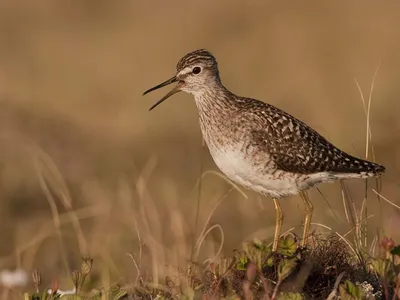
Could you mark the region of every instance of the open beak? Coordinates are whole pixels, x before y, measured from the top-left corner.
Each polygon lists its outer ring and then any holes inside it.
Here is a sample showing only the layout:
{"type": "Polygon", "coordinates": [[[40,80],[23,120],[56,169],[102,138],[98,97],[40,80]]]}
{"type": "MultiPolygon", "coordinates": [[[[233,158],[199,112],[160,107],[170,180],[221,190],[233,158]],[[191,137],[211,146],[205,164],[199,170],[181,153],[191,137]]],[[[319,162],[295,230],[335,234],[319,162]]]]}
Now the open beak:
{"type": "Polygon", "coordinates": [[[153,109],[164,101],[171,96],[181,91],[181,88],[184,83],[183,81],[179,81],[175,76],[166,81],[154,87],[149,89],[142,94],[145,95],[153,91],[163,87],[170,84],[178,81],[178,84],[168,93],[153,105],[150,107],[149,111],[153,110],[153,109]]]}

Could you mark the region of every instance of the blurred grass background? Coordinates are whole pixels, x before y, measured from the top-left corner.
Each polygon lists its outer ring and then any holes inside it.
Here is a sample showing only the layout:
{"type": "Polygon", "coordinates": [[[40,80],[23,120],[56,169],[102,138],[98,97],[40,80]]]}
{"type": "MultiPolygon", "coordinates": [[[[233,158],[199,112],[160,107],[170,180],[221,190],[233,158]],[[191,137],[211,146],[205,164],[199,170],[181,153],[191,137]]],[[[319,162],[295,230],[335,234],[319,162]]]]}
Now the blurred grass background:
{"type": "MultiPolygon", "coordinates": [[[[388,171],[383,180],[382,194],[399,205],[400,131],[400,39],[400,3],[396,1],[310,1],[306,3],[283,1],[173,1],[21,1],[9,0],[0,2],[0,268],[41,269],[46,283],[65,275],[64,268],[78,268],[81,255],[93,255],[99,280],[105,285],[118,280],[133,282],[137,272],[129,253],[139,261],[140,252],[142,272],[168,273],[168,268],[184,267],[190,257],[191,244],[201,231],[214,205],[224,199],[211,217],[210,224],[220,224],[225,234],[221,252],[228,255],[244,241],[256,236],[260,238],[272,237],[274,222],[273,203],[247,190],[247,200],[224,180],[210,171],[217,171],[207,149],[203,148],[195,106],[190,96],[180,93],[149,114],[148,108],[162,95],[161,91],[142,98],[142,91],[172,76],[179,57],[198,48],[207,48],[218,58],[223,83],[237,94],[266,100],[305,121],[342,149],[360,157],[365,157],[366,119],[363,105],[355,81],[356,77],[367,99],[374,73],[379,66],[372,98],[370,122],[376,161],[386,166],[388,171]],[[196,228],[198,191],[197,184],[202,170],[206,173],[201,186],[199,220],[196,228]]],[[[343,234],[351,228],[344,215],[340,184],[320,186],[332,209],[315,189],[310,193],[315,207],[314,222],[321,223],[343,234]]],[[[379,229],[399,241],[400,213],[384,201],[379,202],[371,191],[374,186],[369,184],[368,212],[375,216],[367,221],[371,239],[379,229]]],[[[298,196],[280,201],[285,214],[284,230],[296,226],[295,232],[300,233],[303,207],[298,196]]],[[[214,230],[206,237],[198,260],[213,257],[222,242],[220,233],[214,230]]],[[[352,181],[347,183],[354,201],[360,208],[364,193],[364,182],[352,181]]],[[[329,232],[315,225],[314,230],[329,232]]]]}

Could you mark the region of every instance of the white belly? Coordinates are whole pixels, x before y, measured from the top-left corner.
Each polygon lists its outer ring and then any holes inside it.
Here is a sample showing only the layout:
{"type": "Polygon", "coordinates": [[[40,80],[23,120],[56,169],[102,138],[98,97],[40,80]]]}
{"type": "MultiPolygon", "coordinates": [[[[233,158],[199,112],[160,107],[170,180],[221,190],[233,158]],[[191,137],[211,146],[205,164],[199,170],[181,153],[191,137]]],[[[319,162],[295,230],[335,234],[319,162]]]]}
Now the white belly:
{"type": "Polygon", "coordinates": [[[211,154],[216,164],[223,173],[230,179],[236,183],[267,196],[279,198],[281,197],[298,194],[299,190],[294,178],[284,176],[280,179],[277,179],[277,174],[269,174],[263,169],[264,166],[260,165],[246,157],[241,152],[228,150],[223,152],[213,153],[211,154]]]}
{"type": "Polygon", "coordinates": [[[279,170],[272,174],[265,170],[266,164],[256,162],[249,159],[250,156],[245,156],[242,152],[229,150],[222,152],[215,152],[211,154],[218,168],[230,179],[234,182],[254,191],[273,198],[279,198],[293,195],[297,195],[301,191],[306,190],[323,182],[331,182],[337,179],[345,178],[353,178],[347,174],[343,177],[342,175],[328,172],[321,172],[308,175],[284,172],[279,170]]]}

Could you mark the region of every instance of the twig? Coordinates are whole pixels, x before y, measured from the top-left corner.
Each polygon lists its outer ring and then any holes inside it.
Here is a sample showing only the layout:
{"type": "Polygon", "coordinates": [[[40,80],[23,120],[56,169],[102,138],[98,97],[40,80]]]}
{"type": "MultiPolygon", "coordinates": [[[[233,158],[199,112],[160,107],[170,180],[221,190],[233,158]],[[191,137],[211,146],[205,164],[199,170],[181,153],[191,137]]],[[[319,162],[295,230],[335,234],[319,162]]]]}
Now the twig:
{"type": "Polygon", "coordinates": [[[272,296],[272,300],[275,300],[279,290],[279,288],[282,282],[282,280],[279,280],[276,285],[273,292],[272,296]]]}
{"type": "Polygon", "coordinates": [[[382,199],[389,203],[390,204],[398,209],[400,209],[400,206],[397,205],[386,198],[380,194],[374,189],[372,191],[382,199]]]}

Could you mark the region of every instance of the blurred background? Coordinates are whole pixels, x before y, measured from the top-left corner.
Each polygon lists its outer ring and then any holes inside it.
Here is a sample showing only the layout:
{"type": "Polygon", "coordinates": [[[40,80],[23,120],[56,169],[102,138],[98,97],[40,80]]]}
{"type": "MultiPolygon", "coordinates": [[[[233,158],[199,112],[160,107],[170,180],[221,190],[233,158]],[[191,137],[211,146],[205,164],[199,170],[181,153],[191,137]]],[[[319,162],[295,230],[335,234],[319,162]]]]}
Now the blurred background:
{"type": "MultiPolygon", "coordinates": [[[[356,80],[368,102],[372,81],[376,74],[370,106],[371,139],[367,157],[388,167],[380,193],[385,197],[400,206],[400,114],[400,3],[396,1],[338,1],[330,2],[248,1],[136,1],[0,1],[0,269],[41,270],[46,285],[56,278],[65,289],[73,284],[66,279],[67,272],[79,267],[81,256],[92,255],[97,280],[106,286],[114,282],[133,283],[139,270],[149,276],[164,276],[171,268],[184,267],[193,255],[193,245],[203,229],[216,225],[206,237],[196,257],[199,261],[219,255],[229,255],[244,242],[255,238],[273,238],[274,222],[273,202],[247,190],[233,188],[219,173],[202,143],[196,108],[190,95],[179,93],[150,113],[147,109],[167,91],[158,91],[142,98],[142,92],[174,75],[176,63],[184,54],[199,48],[209,49],[218,59],[223,83],[235,93],[267,101],[306,122],[342,149],[360,157],[366,157],[367,118],[356,80]]],[[[326,234],[332,232],[347,233],[352,227],[345,217],[340,183],[320,186],[325,199],[316,189],[309,192],[315,209],[313,230],[326,234]]],[[[373,191],[376,187],[373,180],[368,182],[368,230],[370,244],[377,232],[383,232],[400,242],[400,211],[383,200],[379,201],[373,191]]],[[[285,214],[284,231],[294,227],[294,233],[301,234],[303,204],[298,196],[280,201],[285,214]]],[[[357,209],[361,209],[365,188],[363,180],[345,183],[357,209]]]]}

